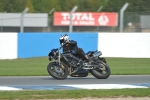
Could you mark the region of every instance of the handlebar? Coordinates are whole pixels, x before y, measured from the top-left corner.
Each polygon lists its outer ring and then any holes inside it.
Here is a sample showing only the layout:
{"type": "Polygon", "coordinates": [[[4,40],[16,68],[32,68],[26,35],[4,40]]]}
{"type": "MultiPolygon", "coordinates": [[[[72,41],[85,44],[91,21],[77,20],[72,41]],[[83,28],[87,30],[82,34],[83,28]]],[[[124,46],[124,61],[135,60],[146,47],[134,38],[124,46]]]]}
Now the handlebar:
{"type": "Polygon", "coordinates": [[[56,51],[61,49],[63,47],[60,47],[58,48],[50,50],[55,52],[56,52],[56,51]]]}

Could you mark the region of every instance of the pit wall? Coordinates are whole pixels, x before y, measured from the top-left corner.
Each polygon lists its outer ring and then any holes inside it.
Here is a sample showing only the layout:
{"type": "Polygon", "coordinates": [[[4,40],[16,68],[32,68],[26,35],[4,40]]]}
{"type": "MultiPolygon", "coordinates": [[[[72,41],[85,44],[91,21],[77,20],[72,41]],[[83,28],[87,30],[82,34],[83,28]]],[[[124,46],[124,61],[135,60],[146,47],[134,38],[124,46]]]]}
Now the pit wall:
{"type": "Polygon", "coordinates": [[[86,32],[75,32],[71,33],[63,32],[53,32],[49,33],[0,33],[0,59],[10,59],[23,58],[38,57],[47,56],[49,52],[51,49],[60,47],[59,41],[59,37],[64,34],[68,34],[69,35],[71,40],[75,40],[78,42],[78,46],[83,48],[84,52],[98,50],[102,51],[103,57],[118,57],[137,58],[150,58],[150,34],[148,33],[106,33],[86,32]]]}

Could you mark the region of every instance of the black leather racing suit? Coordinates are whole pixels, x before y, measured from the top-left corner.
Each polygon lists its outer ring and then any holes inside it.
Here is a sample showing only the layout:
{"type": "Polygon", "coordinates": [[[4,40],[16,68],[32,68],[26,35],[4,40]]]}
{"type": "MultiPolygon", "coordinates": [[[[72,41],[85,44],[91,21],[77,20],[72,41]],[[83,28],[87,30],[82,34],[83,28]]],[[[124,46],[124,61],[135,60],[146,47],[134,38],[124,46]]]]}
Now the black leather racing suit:
{"type": "Polygon", "coordinates": [[[78,48],[77,43],[76,41],[72,40],[70,40],[70,42],[65,44],[63,47],[63,52],[70,52],[72,50],[80,57],[81,57],[85,59],[86,59],[85,54],[85,53],[82,48],[78,48]]]}

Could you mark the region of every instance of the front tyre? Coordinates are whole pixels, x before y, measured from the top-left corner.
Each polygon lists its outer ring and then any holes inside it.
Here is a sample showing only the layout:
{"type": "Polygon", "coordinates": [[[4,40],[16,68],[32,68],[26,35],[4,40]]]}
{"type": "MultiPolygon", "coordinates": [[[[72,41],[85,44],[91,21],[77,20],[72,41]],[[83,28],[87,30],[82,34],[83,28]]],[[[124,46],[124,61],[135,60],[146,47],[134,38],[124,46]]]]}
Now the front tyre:
{"type": "Polygon", "coordinates": [[[61,80],[66,79],[68,75],[68,71],[67,68],[64,67],[63,70],[61,66],[60,66],[55,62],[50,62],[47,67],[47,70],[48,72],[53,78],[61,80]]]}
{"type": "Polygon", "coordinates": [[[99,79],[106,79],[110,76],[111,72],[109,66],[105,63],[101,61],[99,63],[99,67],[95,69],[90,70],[90,73],[95,77],[99,79]]]}

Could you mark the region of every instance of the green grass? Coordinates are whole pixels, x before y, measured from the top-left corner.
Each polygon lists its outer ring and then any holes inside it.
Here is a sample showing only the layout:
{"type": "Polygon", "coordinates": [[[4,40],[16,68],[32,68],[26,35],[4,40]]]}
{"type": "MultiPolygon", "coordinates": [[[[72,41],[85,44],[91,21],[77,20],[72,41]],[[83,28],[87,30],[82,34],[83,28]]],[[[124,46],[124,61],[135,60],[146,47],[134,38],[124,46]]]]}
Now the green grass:
{"type": "Polygon", "coordinates": [[[48,63],[49,63],[48,58],[44,57],[41,57],[37,58],[32,58],[22,59],[6,60],[0,60],[0,76],[31,76],[48,75],[47,71],[47,67],[48,63]]]}
{"type": "MultiPolygon", "coordinates": [[[[49,75],[47,71],[47,66],[49,62],[47,57],[41,57],[37,58],[31,58],[23,59],[5,60],[0,60],[0,76],[45,76],[49,75]]],[[[110,67],[111,71],[111,75],[139,75],[150,74],[150,58],[106,58],[107,62],[110,67]]]]}
{"type": "Polygon", "coordinates": [[[126,97],[130,96],[135,97],[146,97],[150,96],[150,89],[148,88],[144,89],[119,89],[115,90],[117,89],[107,90],[63,90],[43,91],[39,90],[41,91],[13,91],[14,92],[10,91],[4,91],[0,92],[0,99],[5,99],[9,100],[7,99],[13,100],[17,99],[21,100],[34,99],[53,99],[64,98],[62,99],[71,98],[83,98],[90,97],[94,98],[111,97],[126,97]]]}
{"type": "Polygon", "coordinates": [[[138,75],[146,74],[150,74],[150,58],[106,58],[107,61],[109,66],[110,66],[112,73],[112,74],[121,75],[136,75],[140,74],[138,75]]]}

